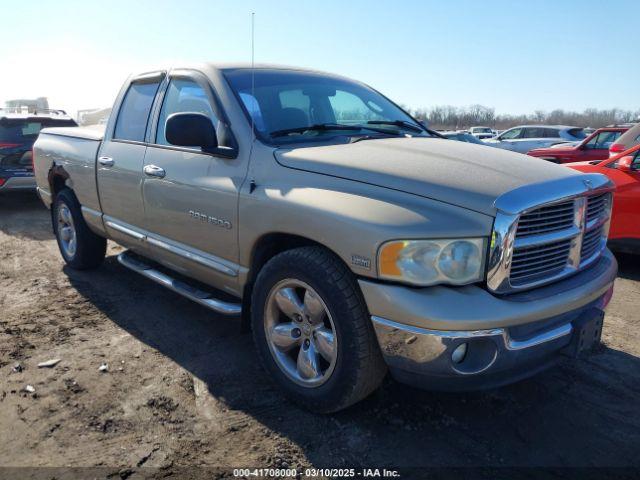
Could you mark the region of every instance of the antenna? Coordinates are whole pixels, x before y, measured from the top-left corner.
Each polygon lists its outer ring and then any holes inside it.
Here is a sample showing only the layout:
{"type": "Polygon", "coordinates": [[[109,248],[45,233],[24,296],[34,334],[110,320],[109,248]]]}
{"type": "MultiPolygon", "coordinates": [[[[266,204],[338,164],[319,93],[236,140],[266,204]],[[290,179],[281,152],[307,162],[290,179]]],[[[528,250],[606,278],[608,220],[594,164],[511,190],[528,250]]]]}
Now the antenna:
{"type": "MultiPolygon", "coordinates": [[[[255,12],[252,12],[251,15],[251,90],[252,102],[257,102],[255,95],[255,40],[254,42],[255,34],[255,12]]],[[[254,118],[255,112],[250,112],[251,122],[251,143],[252,145],[255,139],[254,118]]],[[[253,105],[254,109],[258,105],[253,105]]]]}
{"type": "MultiPolygon", "coordinates": [[[[256,109],[259,108],[257,102],[255,95],[255,46],[254,37],[255,27],[254,29],[255,21],[255,12],[251,12],[251,94],[252,100],[248,101],[250,105],[253,101],[252,109],[248,108],[251,120],[250,142],[249,149],[249,158],[251,158],[255,142],[254,114],[256,109]]],[[[255,179],[252,178],[249,183],[249,192],[250,194],[254,192],[256,188],[256,184],[255,179]]]]}

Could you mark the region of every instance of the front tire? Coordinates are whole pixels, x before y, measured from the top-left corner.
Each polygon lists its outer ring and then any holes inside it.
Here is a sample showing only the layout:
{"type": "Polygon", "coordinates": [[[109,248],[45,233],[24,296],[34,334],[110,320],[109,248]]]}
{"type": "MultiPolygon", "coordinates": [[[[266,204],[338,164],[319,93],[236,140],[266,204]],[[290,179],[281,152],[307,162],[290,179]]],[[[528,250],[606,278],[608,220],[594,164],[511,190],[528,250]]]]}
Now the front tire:
{"type": "Polygon", "coordinates": [[[386,373],[386,366],[382,357],[365,303],[353,273],[332,253],[321,247],[303,247],[277,254],[260,271],[252,294],[252,330],[259,356],[265,369],[290,398],[312,411],[326,413],[341,410],[366,397],[380,385],[386,373]]]}
{"type": "Polygon", "coordinates": [[[106,253],[106,239],[97,235],[90,230],[82,215],[80,204],[71,190],[65,188],[56,195],[52,211],[53,228],[62,257],[69,266],[78,270],[97,268],[104,260],[106,253]]]}

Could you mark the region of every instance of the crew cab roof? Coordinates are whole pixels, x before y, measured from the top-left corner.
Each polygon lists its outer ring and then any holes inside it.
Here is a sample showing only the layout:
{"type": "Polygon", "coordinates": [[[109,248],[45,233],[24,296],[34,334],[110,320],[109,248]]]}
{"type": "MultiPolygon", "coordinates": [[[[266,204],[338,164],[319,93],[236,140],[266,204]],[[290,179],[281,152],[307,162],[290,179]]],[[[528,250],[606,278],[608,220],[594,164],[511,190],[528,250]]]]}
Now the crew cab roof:
{"type": "Polygon", "coordinates": [[[332,73],[309,68],[287,65],[278,64],[258,63],[254,65],[248,62],[204,62],[200,63],[189,63],[169,65],[155,65],[151,68],[139,71],[133,74],[131,78],[141,77],[150,74],[165,71],[187,69],[191,69],[201,71],[205,73],[212,70],[222,73],[229,71],[254,68],[256,70],[286,70],[319,74],[339,78],[346,78],[346,77],[332,73]]]}

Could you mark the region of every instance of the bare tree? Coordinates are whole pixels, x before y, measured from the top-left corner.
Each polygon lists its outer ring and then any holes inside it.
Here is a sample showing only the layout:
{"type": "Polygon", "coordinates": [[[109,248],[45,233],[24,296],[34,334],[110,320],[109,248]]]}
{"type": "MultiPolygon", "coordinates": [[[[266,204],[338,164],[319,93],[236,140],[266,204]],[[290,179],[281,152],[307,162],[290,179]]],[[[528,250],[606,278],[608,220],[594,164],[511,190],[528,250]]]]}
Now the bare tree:
{"type": "Polygon", "coordinates": [[[410,110],[415,117],[428,123],[431,128],[440,129],[464,129],[473,126],[487,126],[500,129],[504,129],[523,124],[548,124],[567,125],[598,128],[607,125],[625,123],[636,120],[640,121],[640,111],[624,110],[615,108],[601,110],[593,108],[586,109],[582,112],[575,112],[558,109],[548,112],[537,110],[531,114],[517,115],[502,114],[497,116],[494,109],[486,106],[476,104],[466,107],[456,107],[449,105],[444,105],[410,110]]]}

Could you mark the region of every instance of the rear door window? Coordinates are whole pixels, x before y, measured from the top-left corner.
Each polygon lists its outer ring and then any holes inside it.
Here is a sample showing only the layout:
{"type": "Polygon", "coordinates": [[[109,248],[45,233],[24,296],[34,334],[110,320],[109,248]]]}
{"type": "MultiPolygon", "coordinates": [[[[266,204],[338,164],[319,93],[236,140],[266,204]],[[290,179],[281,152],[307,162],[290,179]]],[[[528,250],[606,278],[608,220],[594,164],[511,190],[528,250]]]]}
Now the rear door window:
{"type": "Polygon", "coordinates": [[[528,128],[524,128],[522,138],[530,139],[537,138],[544,138],[545,134],[544,129],[539,127],[530,127],[528,128]]]}
{"type": "Polygon", "coordinates": [[[153,101],[159,86],[159,80],[151,82],[140,82],[132,83],[127,92],[123,100],[119,111],[114,133],[114,138],[117,139],[144,142],[145,135],[150,112],[153,101]]]}
{"type": "Polygon", "coordinates": [[[543,131],[542,138],[560,138],[560,135],[558,130],[553,128],[544,128],[542,129],[543,131]]]}

